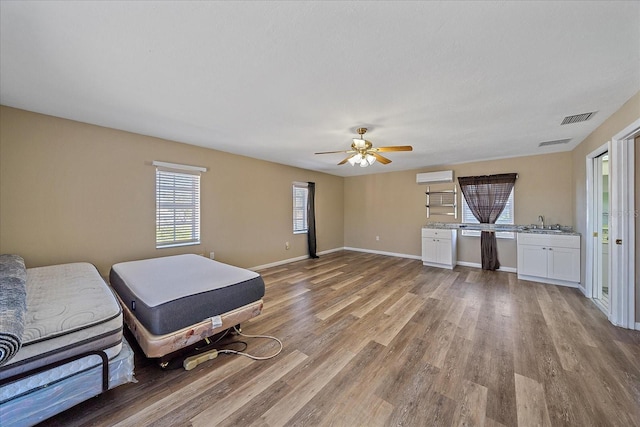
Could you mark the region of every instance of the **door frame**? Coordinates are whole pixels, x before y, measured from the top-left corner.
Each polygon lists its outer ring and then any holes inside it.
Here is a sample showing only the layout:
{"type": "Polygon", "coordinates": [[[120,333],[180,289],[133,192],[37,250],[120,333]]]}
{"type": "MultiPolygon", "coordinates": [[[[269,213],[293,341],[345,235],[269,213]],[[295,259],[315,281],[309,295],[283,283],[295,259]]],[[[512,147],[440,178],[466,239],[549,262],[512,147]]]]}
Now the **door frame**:
{"type": "Polygon", "coordinates": [[[615,325],[635,330],[635,218],[636,214],[635,210],[634,169],[635,165],[634,146],[636,137],[640,135],[640,118],[614,136],[611,143],[610,162],[610,176],[612,192],[610,196],[610,203],[609,228],[609,254],[611,261],[611,279],[610,294],[610,321],[615,325]],[[621,239],[622,244],[616,244],[617,239],[621,239]]]}
{"type": "Polygon", "coordinates": [[[593,268],[594,248],[592,235],[596,223],[593,193],[595,189],[593,159],[609,150],[609,263],[610,273],[608,319],[613,325],[635,330],[635,208],[634,177],[635,173],[634,140],[640,133],[640,118],[618,133],[609,141],[586,156],[586,180],[587,228],[585,262],[585,297],[594,298],[594,288],[593,268]],[[616,244],[616,240],[621,240],[623,244],[616,244]]]}

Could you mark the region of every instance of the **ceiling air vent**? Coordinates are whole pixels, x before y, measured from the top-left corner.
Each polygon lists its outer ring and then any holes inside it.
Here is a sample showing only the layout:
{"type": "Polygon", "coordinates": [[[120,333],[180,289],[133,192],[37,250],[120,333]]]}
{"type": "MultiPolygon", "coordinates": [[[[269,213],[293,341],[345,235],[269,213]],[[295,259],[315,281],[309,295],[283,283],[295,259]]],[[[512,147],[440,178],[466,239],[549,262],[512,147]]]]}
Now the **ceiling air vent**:
{"type": "Polygon", "coordinates": [[[561,123],[561,125],[571,124],[576,123],[583,122],[589,120],[592,116],[596,114],[596,112],[591,112],[587,113],[584,113],[576,115],[570,116],[565,117],[561,123]]]}
{"type": "Polygon", "coordinates": [[[571,138],[567,139],[564,139],[548,141],[543,142],[539,143],[539,147],[548,146],[552,145],[565,144],[572,140],[571,139],[571,138]]]}

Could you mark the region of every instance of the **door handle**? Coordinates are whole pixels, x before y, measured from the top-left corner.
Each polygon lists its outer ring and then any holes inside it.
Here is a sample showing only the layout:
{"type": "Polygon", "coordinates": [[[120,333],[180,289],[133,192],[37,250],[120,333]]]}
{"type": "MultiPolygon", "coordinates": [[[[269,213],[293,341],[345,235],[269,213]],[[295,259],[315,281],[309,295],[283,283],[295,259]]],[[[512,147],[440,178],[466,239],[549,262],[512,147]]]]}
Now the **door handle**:
{"type": "Polygon", "coordinates": [[[622,245],[622,239],[616,239],[615,242],[617,245],[622,245]]]}
{"type": "Polygon", "coordinates": [[[598,237],[598,232],[593,232],[593,237],[598,237]]]}

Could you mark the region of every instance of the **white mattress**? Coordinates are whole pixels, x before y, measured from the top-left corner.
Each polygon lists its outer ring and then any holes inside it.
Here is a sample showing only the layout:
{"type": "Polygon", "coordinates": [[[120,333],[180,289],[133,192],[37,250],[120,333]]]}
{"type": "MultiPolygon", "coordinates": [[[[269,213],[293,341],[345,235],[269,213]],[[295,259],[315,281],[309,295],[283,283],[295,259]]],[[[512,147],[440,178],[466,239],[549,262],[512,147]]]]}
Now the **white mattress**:
{"type": "Polygon", "coordinates": [[[162,304],[185,297],[225,287],[256,278],[260,275],[253,271],[218,262],[201,256],[190,254],[127,262],[116,264],[113,268],[121,279],[128,284],[129,290],[133,293],[149,307],[155,307],[162,304]],[[177,282],[181,286],[176,286],[177,282]]]}
{"type": "Polygon", "coordinates": [[[121,343],[123,322],[121,309],[113,293],[103,280],[94,266],[88,263],[67,264],[27,269],[27,308],[22,348],[11,360],[0,369],[0,380],[14,375],[92,350],[101,350],[121,343]]]}

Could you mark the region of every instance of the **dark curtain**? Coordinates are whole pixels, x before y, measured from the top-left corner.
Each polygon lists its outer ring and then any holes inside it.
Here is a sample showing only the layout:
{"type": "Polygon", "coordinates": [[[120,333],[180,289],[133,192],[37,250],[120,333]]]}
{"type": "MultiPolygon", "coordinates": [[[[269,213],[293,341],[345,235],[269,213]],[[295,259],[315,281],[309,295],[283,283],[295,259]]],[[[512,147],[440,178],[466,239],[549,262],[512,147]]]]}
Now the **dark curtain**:
{"type": "Polygon", "coordinates": [[[318,258],[316,251],[316,235],[315,212],[315,182],[308,182],[308,191],[307,212],[308,234],[307,232],[308,242],[308,249],[310,258],[318,258]]]}
{"type": "MultiPolygon", "coordinates": [[[[472,213],[481,224],[494,224],[503,211],[513,188],[517,177],[516,173],[509,174],[489,175],[482,176],[460,177],[458,179],[461,190],[472,213]]],[[[498,259],[496,238],[494,232],[481,231],[481,249],[482,269],[487,270],[496,270],[501,266],[498,259]]]]}

